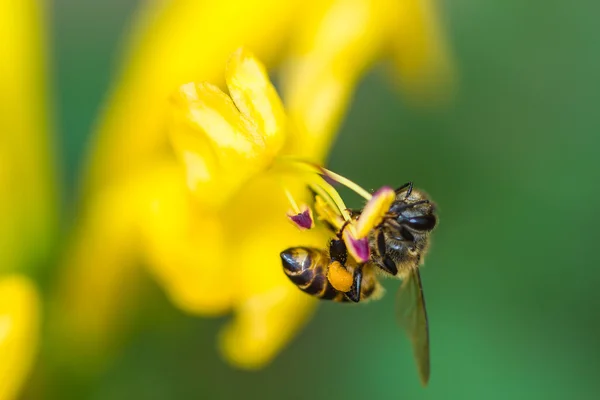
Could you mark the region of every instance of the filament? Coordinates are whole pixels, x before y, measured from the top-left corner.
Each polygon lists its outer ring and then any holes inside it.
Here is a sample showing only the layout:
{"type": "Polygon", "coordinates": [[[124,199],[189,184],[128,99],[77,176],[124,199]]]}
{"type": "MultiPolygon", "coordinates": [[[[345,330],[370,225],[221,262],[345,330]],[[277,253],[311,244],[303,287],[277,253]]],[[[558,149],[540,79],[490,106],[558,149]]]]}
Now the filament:
{"type": "Polygon", "coordinates": [[[284,192],[290,204],[292,209],[296,214],[300,214],[302,212],[301,211],[293,197],[293,196],[289,190],[284,186],[282,186],[284,192]]]}
{"type": "Polygon", "coordinates": [[[350,180],[342,176],[324,168],[321,169],[329,176],[336,181],[340,183],[348,188],[352,190],[359,195],[367,200],[367,201],[371,199],[372,195],[365,190],[357,184],[350,180]]]}
{"type": "MultiPolygon", "coordinates": [[[[345,186],[359,195],[368,201],[372,196],[370,193],[354,182],[336,173],[309,161],[287,156],[283,156],[278,158],[278,159],[286,164],[301,168],[306,171],[312,172],[320,175],[324,175],[345,186]]],[[[336,191],[332,187],[331,190],[336,191]]],[[[326,184],[330,186],[332,185],[326,184]]]]}

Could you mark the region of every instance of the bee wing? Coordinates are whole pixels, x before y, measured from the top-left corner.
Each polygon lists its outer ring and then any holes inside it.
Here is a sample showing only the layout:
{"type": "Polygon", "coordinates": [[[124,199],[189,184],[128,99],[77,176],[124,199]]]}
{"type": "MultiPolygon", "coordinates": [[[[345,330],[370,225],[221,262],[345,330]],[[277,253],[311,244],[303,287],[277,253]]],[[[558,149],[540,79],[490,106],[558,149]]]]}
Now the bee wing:
{"type": "Polygon", "coordinates": [[[421,381],[424,387],[427,385],[430,374],[430,362],[429,341],[428,324],[425,303],[419,271],[415,268],[404,280],[398,291],[396,299],[396,309],[398,321],[407,334],[411,342],[421,381]]]}

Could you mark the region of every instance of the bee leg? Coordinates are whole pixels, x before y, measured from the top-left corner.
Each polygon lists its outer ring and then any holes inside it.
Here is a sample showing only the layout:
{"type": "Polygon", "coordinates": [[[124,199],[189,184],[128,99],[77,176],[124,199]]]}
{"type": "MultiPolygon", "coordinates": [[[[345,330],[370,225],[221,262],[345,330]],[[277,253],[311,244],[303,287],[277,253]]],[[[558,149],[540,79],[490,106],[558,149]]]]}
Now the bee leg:
{"type": "Polygon", "coordinates": [[[386,245],[385,236],[382,230],[378,230],[377,232],[376,241],[377,249],[379,256],[383,258],[385,256],[386,250],[386,245]]]}
{"type": "MultiPolygon", "coordinates": [[[[348,255],[346,246],[343,240],[339,239],[333,239],[330,241],[329,252],[331,261],[337,261],[345,268],[348,255]]],[[[353,302],[360,302],[360,297],[362,281],[362,265],[358,265],[354,270],[353,275],[353,282],[349,291],[345,293],[346,297],[353,302]]]]}
{"type": "Polygon", "coordinates": [[[413,188],[413,181],[406,183],[396,189],[395,188],[395,193],[397,194],[401,192],[403,190],[407,188],[406,198],[407,198],[411,195],[413,188]]]}
{"type": "Polygon", "coordinates": [[[398,274],[398,268],[396,264],[389,256],[386,256],[382,258],[382,263],[377,265],[379,266],[379,267],[390,274],[394,276],[398,274]]]}
{"type": "Polygon", "coordinates": [[[360,298],[362,279],[362,266],[358,266],[354,271],[353,278],[353,283],[349,291],[345,293],[346,297],[350,300],[356,303],[360,302],[360,298]]]}
{"type": "Polygon", "coordinates": [[[396,263],[386,254],[386,246],[385,237],[382,230],[379,230],[377,233],[376,240],[377,250],[379,254],[379,258],[381,261],[377,263],[379,267],[390,274],[395,276],[397,274],[398,270],[396,263]]]}

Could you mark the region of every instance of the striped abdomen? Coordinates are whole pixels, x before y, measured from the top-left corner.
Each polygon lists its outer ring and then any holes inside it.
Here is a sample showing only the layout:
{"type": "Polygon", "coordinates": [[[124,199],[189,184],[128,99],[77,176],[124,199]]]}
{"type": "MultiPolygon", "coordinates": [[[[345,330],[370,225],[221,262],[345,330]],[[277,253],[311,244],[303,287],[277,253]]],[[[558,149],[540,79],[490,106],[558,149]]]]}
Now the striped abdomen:
{"type": "MultiPolygon", "coordinates": [[[[328,270],[331,260],[327,251],[323,249],[312,248],[308,247],[296,247],[285,250],[280,254],[284,271],[290,280],[306,293],[322,299],[344,302],[350,301],[344,292],[338,291],[332,286],[327,277],[328,270]]],[[[373,274],[369,273],[363,275],[361,291],[361,300],[365,300],[377,293],[381,292],[379,284],[373,274]]],[[[372,272],[370,268],[367,272],[372,272]]]]}
{"type": "Polygon", "coordinates": [[[329,282],[327,278],[327,269],[330,263],[330,259],[326,251],[314,248],[302,247],[296,247],[285,250],[281,253],[281,257],[284,271],[288,278],[303,291],[319,298],[333,300],[338,296],[344,297],[342,293],[337,291],[329,282]]]}

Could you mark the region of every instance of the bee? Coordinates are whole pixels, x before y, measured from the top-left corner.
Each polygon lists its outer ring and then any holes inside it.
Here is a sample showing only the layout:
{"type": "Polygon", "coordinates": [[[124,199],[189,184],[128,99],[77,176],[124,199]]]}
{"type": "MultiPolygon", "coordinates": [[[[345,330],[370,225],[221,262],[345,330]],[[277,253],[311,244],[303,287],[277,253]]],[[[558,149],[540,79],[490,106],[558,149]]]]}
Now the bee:
{"type": "MultiPolygon", "coordinates": [[[[384,292],[378,280],[379,275],[399,278],[403,281],[398,291],[396,301],[398,321],[410,338],[422,385],[427,385],[430,373],[428,324],[425,303],[419,269],[428,248],[430,234],[437,224],[436,212],[435,206],[423,192],[413,188],[413,183],[409,182],[395,190],[396,197],[381,223],[368,234],[370,253],[369,261],[359,265],[348,253],[342,237],[343,227],[329,243],[328,249],[309,247],[292,247],[280,253],[284,271],[288,278],[303,291],[321,299],[342,302],[357,302],[379,298],[384,292]],[[352,274],[352,284],[346,293],[334,288],[328,279],[329,268],[337,262],[352,274]]],[[[358,219],[362,210],[349,210],[352,219],[358,219]]]]}

